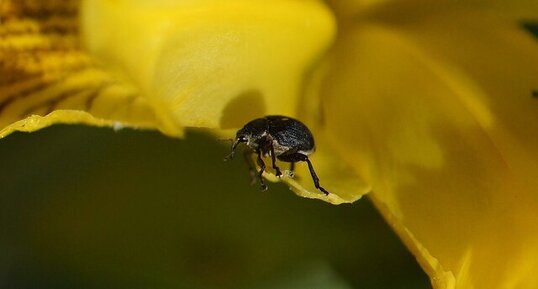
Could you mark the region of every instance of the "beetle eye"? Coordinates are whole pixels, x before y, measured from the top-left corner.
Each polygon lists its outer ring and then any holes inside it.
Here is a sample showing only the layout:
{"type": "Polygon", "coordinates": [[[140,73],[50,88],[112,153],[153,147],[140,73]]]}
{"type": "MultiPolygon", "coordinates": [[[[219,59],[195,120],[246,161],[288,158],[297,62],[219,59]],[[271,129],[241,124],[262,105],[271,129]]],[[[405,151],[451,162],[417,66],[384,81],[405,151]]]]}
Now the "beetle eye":
{"type": "Polygon", "coordinates": [[[247,142],[248,140],[245,136],[241,136],[239,139],[239,142],[247,142]]]}

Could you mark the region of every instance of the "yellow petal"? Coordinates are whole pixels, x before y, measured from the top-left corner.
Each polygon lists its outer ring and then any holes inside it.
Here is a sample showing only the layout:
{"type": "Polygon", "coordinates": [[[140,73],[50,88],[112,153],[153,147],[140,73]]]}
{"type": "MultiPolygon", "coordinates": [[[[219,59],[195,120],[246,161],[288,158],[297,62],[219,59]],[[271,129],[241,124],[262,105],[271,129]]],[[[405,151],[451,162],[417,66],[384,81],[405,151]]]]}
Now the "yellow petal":
{"type": "Polygon", "coordinates": [[[456,8],[486,12],[514,21],[536,20],[538,17],[538,1],[530,0],[515,0],[511,1],[501,0],[468,0],[464,1],[442,0],[339,0],[326,0],[337,15],[339,24],[344,24],[376,15],[378,16],[381,14],[390,18],[397,17],[412,18],[419,14],[429,14],[456,8]]]}
{"type": "MultiPolygon", "coordinates": [[[[326,140],[326,136],[322,135],[322,131],[316,130],[316,152],[309,157],[313,165],[315,172],[320,180],[320,185],[331,193],[327,196],[315,187],[308,167],[305,162],[297,162],[293,174],[289,170],[290,163],[277,161],[277,165],[281,170],[284,175],[280,178],[276,177],[275,173],[271,165],[271,158],[267,156],[264,160],[267,167],[263,174],[264,178],[272,182],[284,182],[297,195],[305,198],[322,200],[336,205],[346,203],[351,203],[359,200],[362,196],[371,191],[371,187],[347,164],[337,157],[338,153],[331,146],[326,140]]],[[[209,130],[208,132],[227,138],[235,134],[234,130],[209,130]]],[[[235,161],[243,161],[241,157],[236,157],[235,161]]],[[[252,157],[255,164],[254,155],[252,157]]],[[[258,166],[255,170],[259,170],[258,166]]]]}
{"type": "Polygon", "coordinates": [[[88,55],[79,48],[78,33],[77,1],[68,1],[27,5],[19,1],[3,1],[0,11],[0,64],[0,74],[2,78],[0,82],[0,138],[16,130],[31,131],[56,123],[82,123],[98,125],[113,125],[117,128],[127,126],[142,128],[158,128],[167,134],[176,135],[181,134],[181,129],[176,121],[171,121],[164,110],[142,96],[140,91],[119,75],[115,75],[103,69],[88,55]],[[50,16],[41,17],[42,13],[50,16]],[[62,112],[53,113],[56,109],[62,112]]]}
{"type": "Polygon", "coordinates": [[[173,112],[174,118],[186,126],[217,128],[238,128],[255,116],[274,114],[295,115],[303,76],[313,62],[332,41],[335,29],[332,16],[326,7],[318,1],[202,1],[99,1],[84,1],[82,12],[83,33],[86,46],[108,64],[122,70],[137,83],[144,94],[173,112]]]}
{"type": "Polygon", "coordinates": [[[435,288],[538,288],[538,139],[538,99],[532,97],[531,91],[538,87],[538,42],[516,25],[489,15],[449,9],[408,18],[406,14],[389,22],[372,19],[359,23],[342,33],[334,52],[334,62],[323,88],[324,116],[328,138],[353,167],[372,184],[373,192],[371,196],[376,205],[412,251],[431,278],[435,288]]]}
{"type": "Polygon", "coordinates": [[[324,100],[320,92],[330,64],[330,62],[325,59],[318,64],[305,78],[303,93],[299,99],[298,118],[310,128],[314,135],[316,143],[316,151],[310,157],[320,181],[320,185],[331,193],[327,197],[320,193],[314,186],[308,170],[306,164],[298,165],[296,174],[297,178],[293,179],[285,178],[283,179],[297,195],[308,198],[314,198],[323,200],[333,204],[351,203],[357,201],[364,195],[371,191],[371,187],[357,171],[352,168],[346,161],[347,155],[341,153],[333,147],[328,138],[335,137],[331,134],[326,133],[323,112],[324,100]]]}
{"type": "MultiPolygon", "coordinates": [[[[351,203],[356,201],[371,190],[370,186],[346,163],[336,156],[337,154],[325,140],[323,136],[318,134],[317,143],[317,150],[310,158],[316,173],[320,180],[320,185],[331,193],[327,196],[315,187],[306,163],[301,162],[297,163],[293,178],[285,175],[281,180],[285,183],[299,196],[307,198],[323,200],[333,204],[351,203]]],[[[271,172],[265,175],[270,181],[277,181],[276,177],[271,172]]]]}
{"type": "Polygon", "coordinates": [[[538,2],[533,0],[517,0],[513,1],[495,0],[469,0],[471,1],[466,1],[470,8],[488,11],[492,12],[500,16],[505,17],[510,19],[521,20],[536,20],[538,17],[538,2]]]}

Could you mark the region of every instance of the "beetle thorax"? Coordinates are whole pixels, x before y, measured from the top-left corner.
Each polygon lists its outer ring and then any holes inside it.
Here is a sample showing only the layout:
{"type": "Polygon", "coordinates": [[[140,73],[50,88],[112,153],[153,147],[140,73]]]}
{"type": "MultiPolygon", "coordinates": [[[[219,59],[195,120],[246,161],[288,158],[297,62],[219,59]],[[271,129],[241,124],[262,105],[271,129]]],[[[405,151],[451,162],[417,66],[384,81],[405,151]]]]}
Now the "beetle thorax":
{"type": "Polygon", "coordinates": [[[263,148],[265,143],[267,142],[267,133],[268,132],[264,131],[260,134],[246,134],[245,136],[247,139],[246,145],[251,148],[254,149],[263,148]]]}

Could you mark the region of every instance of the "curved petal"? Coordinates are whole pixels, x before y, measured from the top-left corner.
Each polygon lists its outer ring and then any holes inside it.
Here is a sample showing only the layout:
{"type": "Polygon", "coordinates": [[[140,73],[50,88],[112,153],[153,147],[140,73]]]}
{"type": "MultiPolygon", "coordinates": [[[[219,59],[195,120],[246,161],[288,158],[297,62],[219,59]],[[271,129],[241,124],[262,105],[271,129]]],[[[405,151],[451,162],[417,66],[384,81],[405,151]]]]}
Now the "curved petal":
{"type": "MultiPolygon", "coordinates": [[[[337,153],[326,140],[326,137],[318,134],[318,140],[316,153],[310,157],[316,173],[320,180],[320,185],[331,193],[327,196],[317,189],[315,187],[306,163],[297,163],[293,178],[286,176],[282,178],[283,182],[290,186],[290,189],[295,192],[298,196],[314,199],[319,199],[336,205],[344,203],[351,203],[357,201],[364,195],[371,191],[371,188],[347,163],[336,157],[337,153]]],[[[264,174],[269,180],[274,181],[279,180],[271,173],[264,174]]]]}
{"type": "Polygon", "coordinates": [[[81,123],[119,127],[127,126],[141,128],[158,128],[169,135],[179,135],[182,131],[177,122],[170,121],[165,110],[159,110],[155,104],[142,97],[140,91],[131,85],[124,78],[103,69],[90,56],[80,49],[78,41],[78,1],[63,1],[57,2],[45,1],[27,5],[22,1],[3,1],[0,7],[0,84],[0,138],[16,130],[33,131],[57,123],[81,123]],[[57,109],[62,111],[54,113],[57,109]]]}
{"type": "Polygon", "coordinates": [[[319,1],[195,1],[99,1],[84,1],[82,18],[84,39],[88,48],[107,62],[125,71],[139,86],[146,95],[171,111],[178,122],[186,126],[217,128],[238,128],[255,116],[277,113],[292,116],[296,111],[297,100],[303,75],[312,63],[332,41],[335,30],[334,20],[328,9],[319,1]]]}
{"type": "MultiPolygon", "coordinates": [[[[306,163],[302,162],[297,162],[292,175],[289,170],[290,163],[280,162],[276,161],[283,174],[281,178],[276,177],[275,173],[271,166],[271,158],[267,156],[264,161],[267,166],[263,176],[268,180],[272,182],[284,182],[297,195],[305,198],[322,200],[337,205],[345,203],[351,203],[358,200],[364,195],[371,191],[371,187],[354,171],[352,167],[338,157],[338,153],[327,140],[327,136],[323,135],[321,130],[317,129],[315,126],[309,125],[310,128],[314,128],[316,132],[316,152],[309,156],[314,168],[316,174],[319,178],[320,185],[331,193],[327,196],[315,187],[310,172],[306,163]]],[[[225,139],[230,136],[235,134],[235,131],[227,130],[209,130],[210,133],[221,136],[225,139]]],[[[237,161],[241,161],[241,157],[236,157],[237,161]]]]}
{"type": "Polygon", "coordinates": [[[415,254],[437,288],[533,288],[538,286],[538,279],[535,273],[538,269],[538,214],[538,100],[530,92],[538,86],[538,42],[516,25],[489,15],[448,9],[440,12],[389,22],[370,20],[357,24],[344,31],[335,48],[333,65],[322,90],[327,133],[332,143],[373,187],[372,199],[388,221],[415,254]]]}

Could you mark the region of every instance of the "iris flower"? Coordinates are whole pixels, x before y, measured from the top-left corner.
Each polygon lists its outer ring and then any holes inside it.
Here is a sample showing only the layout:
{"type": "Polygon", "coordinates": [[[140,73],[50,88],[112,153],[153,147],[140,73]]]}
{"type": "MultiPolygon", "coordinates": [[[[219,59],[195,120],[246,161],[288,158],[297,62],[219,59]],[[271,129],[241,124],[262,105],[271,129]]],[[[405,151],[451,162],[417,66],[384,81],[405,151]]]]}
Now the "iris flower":
{"type": "MultiPolygon", "coordinates": [[[[366,193],[421,264],[435,288],[538,288],[538,97],[538,43],[529,30],[538,15],[537,1],[367,1],[336,1],[326,3],[312,0],[148,1],[105,0],[81,1],[5,1],[0,2],[0,138],[14,131],[33,131],[57,123],[80,123],[118,128],[156,129],[169,136],[181,136],[187,127],[206,128],[221,136],[233,136],[233,130],[254,118],[272,113],[297,117],[310,126],[317,140],[317,152],[312,158],[324,187],[332,192],[327,198],[314,189],[309,178],[282,178],[297,194],[334,203],[354,202],[366,193]]],[[[308,175],[303,166],[296,175],[308,175]]],[[[269,171],[265,177],[278,181],[269,171]]]]}

